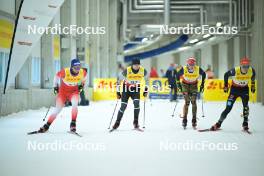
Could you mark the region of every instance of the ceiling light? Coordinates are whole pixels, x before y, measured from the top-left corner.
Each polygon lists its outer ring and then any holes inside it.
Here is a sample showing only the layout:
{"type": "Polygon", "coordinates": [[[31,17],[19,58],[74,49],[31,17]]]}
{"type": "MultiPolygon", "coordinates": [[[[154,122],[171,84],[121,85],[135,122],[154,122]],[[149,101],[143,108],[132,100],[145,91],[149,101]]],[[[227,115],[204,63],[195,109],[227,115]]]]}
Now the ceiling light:
{"type": "Polygon", "coordinates": [[[202,38],[207,38],[211,36],[210,34],[206,34],[202,36],[204,37],[202,38]]]}
{"type": "Polygon", "coordinates": [[[197,45],[201,45],[205,43],[205,41],[201,41],[197,43],[195,44],[197,45]]]}
{"type": "Polygon", "coordinates": [[[188,42],[192,44],[198,42],[200,40],[196,39],[192,39],[194,40],[191,40],[188,42]]]}
{"type": "Polygon", "coordinates": [[[184,46],[186,47],[181,47],[177,50],[179,51],[183,51],[188,49],[192,47],[189,46],[184,46]]]}
{"type": "Polygon", "coordinates": [[[222,26],[222,23],[221,22],[217,22],[216,25],[216,27],[218,27],[222,26]]]}
{"type": "Polygon", "coordinates": [[[146,38],[143,38],[141,42],[145,42],[149,39],[145,37],[146,38]]]}

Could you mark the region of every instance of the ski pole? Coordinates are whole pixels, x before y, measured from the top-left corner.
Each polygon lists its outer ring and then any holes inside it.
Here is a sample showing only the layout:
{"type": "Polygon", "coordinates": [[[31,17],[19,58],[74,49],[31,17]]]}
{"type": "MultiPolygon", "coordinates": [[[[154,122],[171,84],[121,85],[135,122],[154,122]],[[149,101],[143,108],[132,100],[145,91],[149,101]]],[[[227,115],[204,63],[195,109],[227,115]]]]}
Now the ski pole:
{"type": "Polygon", "coordinates": [[[144,98],[144,110],[143,123],[143,128],[145,128],[145,106],[146,100],[144,98]]]}
{"type": "Polygon", "coordinates": [[[177,99],[176,101],[173,112],[171,116],[174,117],[174,115],[177,105],[177,99]]]}
{"type": "Polygon", "coordinates": [[[44,118],[43,119],[44,122],[46,118],[49,111],[51,107],[50,105],[49,107],[44,118]]]}
{"type": "Polygon", "coordinates": [[[255,104],[254,94],[251,92],[251,95],[252,103],[255,104]]]}
{"type": "Polygon", "coordinates": [[[203,93],[202,95],[202,117],[205,117],[204,112],[204,106],[203,93]]]}
{"type": "MultiPolygon", "coordinates": [[[[50,111],[50,109],[52,105],[50,105],[48,109],[44,118],[43,117],[43,121],[45,121],[49,111],[50,111]]],[[[55,101],[55,108],[56,106],[56,99],[55,101]]]]}
{"type": "Polygon", "coordinates": [[[110,129],[111,124],[116,110],[118,104],[118,100],[117,99],[116,103],[112,116],[110,121],[108,129],[110,129]]]}

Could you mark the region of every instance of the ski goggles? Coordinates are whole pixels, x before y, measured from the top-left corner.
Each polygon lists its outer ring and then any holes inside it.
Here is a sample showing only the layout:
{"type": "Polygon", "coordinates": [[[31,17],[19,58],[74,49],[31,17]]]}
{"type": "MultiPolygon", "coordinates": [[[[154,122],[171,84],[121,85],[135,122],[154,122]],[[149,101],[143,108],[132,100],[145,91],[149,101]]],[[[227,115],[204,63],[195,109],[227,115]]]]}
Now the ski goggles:
{"type": "Polygon", "coordinates": [[[78,71],[82,68],[81,67],[80,65],[75,65],[77,66],[74,66],[71,68],[75,70],[78,71]]]}
{"type": "Polygon", "coordinates": [[[196,66],[195,65],[195,63],[193,64],[187,64],[187,66],[192,67],[196,66]]]}
{"type": "Polygon", "coordinates": [[[249,69],[250,66],[248,65],[242,65],[241,67],[244,69],[249,69]]]}

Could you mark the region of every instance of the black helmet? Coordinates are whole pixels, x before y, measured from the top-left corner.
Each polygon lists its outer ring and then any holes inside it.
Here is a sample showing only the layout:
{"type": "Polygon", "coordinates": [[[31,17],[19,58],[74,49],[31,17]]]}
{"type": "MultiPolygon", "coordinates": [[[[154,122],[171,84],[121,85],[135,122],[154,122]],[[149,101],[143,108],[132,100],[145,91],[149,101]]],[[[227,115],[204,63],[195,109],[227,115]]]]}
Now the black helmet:
{"type": "Polygon", "coordinates": [[[132,61],[132,65],[139,64],[140,64],[140,60],[136,58],[137,59],[133,59],[132,61]]]}

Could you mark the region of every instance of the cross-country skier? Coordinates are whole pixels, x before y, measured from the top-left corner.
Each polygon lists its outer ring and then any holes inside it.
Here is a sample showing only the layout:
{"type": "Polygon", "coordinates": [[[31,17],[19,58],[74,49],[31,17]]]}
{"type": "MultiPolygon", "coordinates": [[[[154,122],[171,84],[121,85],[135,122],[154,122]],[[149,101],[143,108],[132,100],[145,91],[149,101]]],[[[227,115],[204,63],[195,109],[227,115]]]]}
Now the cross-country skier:
{"type": "Polygon", "coordinates": [[[221,114],[220,118],[216,124],[212,126],[210,130],[214,131],[220,128],[223,121],[224,121],[228,114],[231,110],[233,106],[233,105],[238,97],[241,97],[243,105],[243,121],[242,126],[243,130],[248,131],[249,129],[248,124],[249,108],[248,104],[249,98],[249,89],[248,85],[251,80],[251,92],[255,94],[255,72],[254,67],[250,66],[250,62],[249,58],[245,57],[240,60],[240,66],[238,66],[226,72],[224,76],[224,93],[228,93],[229,88],[228,85],[228,81],[229,77],[232,77],[232,83],[230,93],[228,97],[225,110],[221,114]]]}
{"type": "Polygon", "coordinates": [[[143,96],[146,97],[148,93],[148,86],[147,88],[148,83],[147,72],[140,64],[140,60],[138,59],[133,59],[132,62],[132,66],[127,67],[118,77],[117,86],[117,98],[120,99],[121,97],[121,106],[118,112],[117,118],[115,123],[113,126],[111,131],[117,129],[119,126],[124,113],[126,109],[129,98],[130,97],[132,98],[134,106],[134,119],[133,124],[135,129],[139,129],[138,118],[139,118],[140,106],[140,92],[142,80],[145,79],[146,83],[146,85],[143,92],[143,96]],[[121,95],[120,90],[121,84],[120,86],[121,81],[123,81],[122,89],[122,93],[121,95]]]}
{"type": "Polygon", "coordinates": [[[79,60],[74,58],[71,62],[71,67],[69,68],[65,68],[61,70],[55,75],[54,82],[54,92],[57,96],[56,97],[56,106],[54,110],[49,117],[47,123],[37,131],[40,133],[43,133],[47,131],[52,123],[55,119],[64,106],[66,101],[71,101],[72,107],[72,111],[71,116],[72,120],[70,124],[70,131],[72,132],[76,132],[76,122],[78,111],[79,92],[82,91],[84,85],[86,80],[86,75],[87,73],[85,69],[81,68],[81,64],[79,60]]]}
{"type": "Polygon", "coordinates": [[[197,116],[196,118],[197,112],[197,106],[196,102],[198,90],[198,80],[201,74],[202,78],[200,88],[200,92],[203,92],[204,88],[204,83],[206,76],[205,72],[198,66],[196,64],[196,59],[193,57],[191,57],[187,59],[187,65],[181,68],[178,73],[177,76],[177,83],[178,87],[183,94],[185,102],[183,109],[183,116],[182,125],[185,129],[187,125],[187,118],[188,110],[190,102],[191,102],[192,106],[192,116],[193,114],[192,121],[192,125],[194,129],[196,128],[197,124],[197,116]],[[182,78],[182,83],[180,82],[180,78],[182,78]]]}
{"type": "Polygon", "coordinates": [[[176,68],[175,64],[172,63],[166,72],[165,76],[168,80],[168,83],[170,87],[170,101],[176,101],[177,99],[177,87],[176,82],[177,72],[175,66],[176,68]]]}

